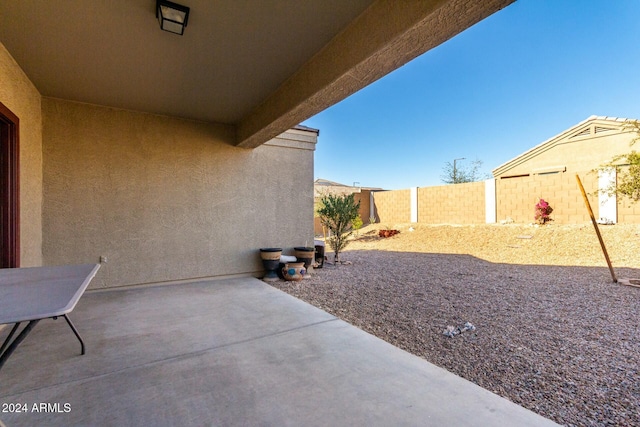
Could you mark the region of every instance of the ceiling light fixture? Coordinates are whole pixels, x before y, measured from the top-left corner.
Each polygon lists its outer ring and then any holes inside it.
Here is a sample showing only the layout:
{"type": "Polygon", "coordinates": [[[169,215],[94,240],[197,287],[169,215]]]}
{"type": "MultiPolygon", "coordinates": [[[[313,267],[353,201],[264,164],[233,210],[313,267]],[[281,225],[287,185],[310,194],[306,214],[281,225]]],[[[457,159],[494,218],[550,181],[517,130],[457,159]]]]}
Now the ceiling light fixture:
{"type": "Polygon", "coordinates": [[[157,0],[156,13],[160,26],[162,30],[181,35],[183,35],[185,27],[187,26],[190,8],[165,0],[157,0]]]}

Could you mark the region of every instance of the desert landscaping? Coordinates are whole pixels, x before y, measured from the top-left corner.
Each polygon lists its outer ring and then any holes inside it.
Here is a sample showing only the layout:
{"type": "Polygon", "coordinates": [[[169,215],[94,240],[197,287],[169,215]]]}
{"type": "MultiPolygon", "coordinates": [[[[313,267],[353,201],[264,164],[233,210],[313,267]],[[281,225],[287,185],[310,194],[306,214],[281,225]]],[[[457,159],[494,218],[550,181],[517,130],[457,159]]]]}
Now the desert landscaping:
{"type": "MultiPolygon", "coordinates": [[[[640,288],[621,285],[613,282],[592,224],[550,225],[499,224],[464,226],[407,224],[374,224],[361,229],[341,256],[343,264],[333,265],[333,253],[327,247],[327,262],[308,279],[297,282],[276,281],[271,284],[405,350],[563,425],[572,426],[601,425],[640,425],[640,288]],[[379,237],[380,229],[397,229],[401,233],[388,238],[379,237]]],[[[640,225],[619,224],[600,227],[617,278],[640,278],[640,225]]],[[[459,402],[451,402],[453,411],[459,402]]]]}

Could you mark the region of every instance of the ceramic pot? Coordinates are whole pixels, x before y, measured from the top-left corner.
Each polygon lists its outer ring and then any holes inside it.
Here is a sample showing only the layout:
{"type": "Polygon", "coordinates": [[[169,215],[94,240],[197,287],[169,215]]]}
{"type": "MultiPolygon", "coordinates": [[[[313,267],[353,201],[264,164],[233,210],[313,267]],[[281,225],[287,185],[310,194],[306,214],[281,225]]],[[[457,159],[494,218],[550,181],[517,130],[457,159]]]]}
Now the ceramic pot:
{"type": "Polygon", "coordinates": [[[266,273],[262,280],[269,281],[273,281],[278,280],[278,276],[276,272],[278,268],[280,261],[280,257],[282,253],[282,248],[261,248],[260,253],[263,265],[266,271],[266,273]]]}
{"type": "Polygon", "coordinates": [[[283,275],[285,280],[292,281],[297,281],[302,280],[306,273],[306,270],[302,261],[297,263],[286,263],[282,270],[283,275]]]}
{"type": "Polygon", "coordinates": [[[294,249],[296,258],[298,262],[303,262],[306,270],[305,279],[311,279],[312,268],[313,270],[312,264],[314,259],[315,251],[315,247],[295,247],[294,249]]]}

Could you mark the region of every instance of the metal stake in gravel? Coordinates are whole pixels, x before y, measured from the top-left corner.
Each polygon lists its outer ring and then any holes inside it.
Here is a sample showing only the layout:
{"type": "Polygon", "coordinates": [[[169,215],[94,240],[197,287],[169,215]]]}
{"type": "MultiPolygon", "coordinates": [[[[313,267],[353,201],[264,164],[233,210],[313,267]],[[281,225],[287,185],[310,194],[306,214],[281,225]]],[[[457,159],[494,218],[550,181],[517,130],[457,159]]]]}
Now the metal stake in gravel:
{"type": "Polygon", "coordinates": [[[590,217],[594,227],[602,249],[611,275],[614,283],[618,283],[609,257],[596,220],[586,193],[578,174],[576,174],[576,178],[584,200],[585,204],[590,215],[590,217]]]}

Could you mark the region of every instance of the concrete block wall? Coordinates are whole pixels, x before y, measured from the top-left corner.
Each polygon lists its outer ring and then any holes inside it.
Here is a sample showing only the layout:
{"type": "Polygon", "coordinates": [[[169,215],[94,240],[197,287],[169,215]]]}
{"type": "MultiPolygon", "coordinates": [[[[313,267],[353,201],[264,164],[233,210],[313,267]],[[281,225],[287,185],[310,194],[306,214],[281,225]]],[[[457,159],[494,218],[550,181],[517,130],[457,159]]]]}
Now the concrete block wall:
{"type": "MultiPolygon", "coordinates": [[[[555,173],[500,179],[495,180],[496,221],[510,219],[517,223],[530,223],[534,221],[535,206],[541,197],[548,202],[554,210],[551,216],[556,224],[572,224],[589,222],[590,218],[574,173],[555,173]]],[[[483,224],[487,222],[486,183],[482,182],[417,188],[417,222],[425,224],[483,224]]],[[[382,224],[407,223],[411,222],[411,189],[383,191],[373,193],[377,221],[382,224]]],[[[617,207],[617,223],[625,223],[640,224],[640,202],[633,203],[627,199],[618,198],[617,207]]],[[[585,171],[579,174],[596,218],[600,218],[597,190],[598,182],[597,174],[585,171]]],[[[366,225],[369,221],[363,215],[363,220],[366,225]]],[[[367,197],[363,197],[363,206],[367,197]]]]}
{"type": "MultiPolygon", "coordinates": [[[[496,180],[496,221],[510,219],[517,223],[530,223],[534,221],[535,205],[541,197],[548,202],[554,210],[551,216],[556,224],[571,224],[589,222],[590,218],[574,173],[546,174],[496,180]]],[[[487,222],[485,182],[418,188],[418,223],[429,224],[482,224],[487,222]]],[[[373,193],[379,223],[385,224],[411,222],[411,190],[407,189],[373,193]]],[[[640,224],[640,203],[633,203],[627,199],[619,198],[617,223],[640,224]]],[[[596,218],[600,218],[597,191],[598,179],[596,174],[586,171],[579,174],[596,218]]]]}
{"type": "Polygon", "coordinates": [[[418,222],[432,224],[444,223],[467,224],[478,224],[485,223],[485,186],[484,182],[469,183],[431,187],[418,188],[418,222]]]}
{"type": "MultiPolygon", "coordinates": [[[[496,181],[497,217],[498,221],[510,218],[517,223],[529,223],[534,221],[535,205],[541,198],[548,202],[554,210],[551,216],[556,223],[564,224],[590,221],[589,215],[584,203],[583,197],[576,181],[575,174],[569,173],[560,173],[547,175],[539,175],[502,179],[496,181]]],[[[589,198],[594,213],[598,218],[598,199],[594,194],[597,189],[597,176],[587,172],[579,174],[589,198]]]]}
{"type": "Polygon", "coordinates": [[[640,202],[633,203],[627,199],[620,199],[619,197],[617,207],[618,205],[618,223],[631,223],[640,224],[640,202]]]}
{"type": "MultiPolygon", "coordinates": [[[[618,219],[617,217],[619,223],[631,223],[640,224],[640,201],[634,202],[628,198],[624,197],[618,197],[617,199],[618,219]]],[[[628,173],[628,167],[622,168],[621,173],[628,173]]]]}
{"type": "Polygon", "coordinates": [[[374,202],[377,221],[384,224],[401,223],[410,222],[411,216],[411,206],[410,189],[404,190],[382,191],[374,193],[374,202]]]}

